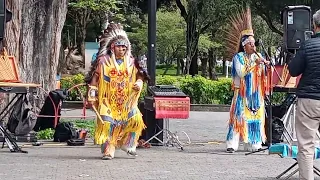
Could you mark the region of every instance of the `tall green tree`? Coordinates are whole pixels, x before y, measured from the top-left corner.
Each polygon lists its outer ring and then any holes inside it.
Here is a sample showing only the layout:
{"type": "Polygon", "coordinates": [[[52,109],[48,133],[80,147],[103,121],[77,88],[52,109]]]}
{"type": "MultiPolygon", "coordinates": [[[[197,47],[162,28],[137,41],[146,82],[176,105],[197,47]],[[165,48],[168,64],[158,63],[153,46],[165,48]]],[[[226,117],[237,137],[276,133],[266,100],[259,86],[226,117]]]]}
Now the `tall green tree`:
{"type": "Polygon", "coordinates": [[[182,58],[185,53],[184,54],[185,48],[185,28],[186,26],[184,21],[180,15],[178,11],[174,11],[170,12],[162,10],[161,10],[157,12],[157,47],[158,57],[164,60],[166,64],[171,64],[173,59],[176,58],[182,58]]]}
{"type": "MultiPolygon", "coordinates": [[[[237,5],[236,1],[230,0],[176,0],[176,3],[179,9],[180,9],[181,15],[184,19],[187,25],[186,36],[186,44],[187,50],[186,54],[187,60],[187,67],[191,67],[190,68],[189,74],[194,75],[198,73],[197,63],[198,51],[198,46],[200,35],[205,33],[209,29],[212,27],[216,27],[218,28],[221,23],[225,21],[225,14],[230,12],[233,7],[237,5]]],[[[215,35],[215,32],[211,33],[215,35]]]]}
{"type": "MultiPolygon", "coordinates": [[[[32,1],[10,0],[6,0],[6,8],[13,12],[12,20],[6,24],[5,34],[3,42],[9,54],[15,57],[15,60],[18,66],[19,77],[22,82],[29,83],[39,83],[46,91],[50,91],[56,89],[56,80],[57,68],[61,43],[61,33],[66,18],[67,8],[67,0],[42,0],[32,1]]],[[[2,97],[0,100],[0,110],[7,104],[2,97]]],[[[39,91],[39,99],[44,99],[46,95],[44,91],[39,91]]],[[[43,102],[34,102],[40,107],[43,102]]]]}
{"type": "MultiPolygon", "coordinates": [[[[158,59],[162,59],[162,60],[166,59],[166,64],[171,64],[174,58],[183,58],[185,54],[185,28],[186,26],[184,21],[180,15],[178,11],[165,11],[164,9],[160,9],[157,13],[157,42],[156,40],[157,48],[157,55],[158,59]]],[[[147,28],[147,24],[137,25],[139,24],[137,21],[136,27],[132,27],[130,28],[132,32],[128,32],[131,43],[132,43],[134,54],[141,55],[147,53],[147,43],[148,41],[147,36],[148,32],[147,28]]]]}
{"type": "Polygon", "coordinates": [[[100,26],[106,22],[104,21],[106,21],[118,11],[121,4],[119,1],[115,0],[70,0],[69,3],[67,18],[71,18],[75,26],[77,34],[75,35],[77,39],[77,44],[80,48],[80,52],[84,61],[85,57],[85,42],[87,31],[87,27],[90,21],[94,21],[95,18],[99,17],[101,22],[100,26]]]}

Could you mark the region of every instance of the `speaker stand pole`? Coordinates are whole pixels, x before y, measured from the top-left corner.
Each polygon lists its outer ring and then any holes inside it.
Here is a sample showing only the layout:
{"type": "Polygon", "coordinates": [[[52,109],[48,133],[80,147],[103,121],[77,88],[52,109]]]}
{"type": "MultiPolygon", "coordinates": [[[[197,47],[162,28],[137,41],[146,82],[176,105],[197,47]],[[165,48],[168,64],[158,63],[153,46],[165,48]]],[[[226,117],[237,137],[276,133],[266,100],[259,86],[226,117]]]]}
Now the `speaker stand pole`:
{"type": "Polygon", "coordinates": [[[148,45],[147,64],[148,74],[150,75],[150,79],[152,79],[148,82],[148,86],[153,86],[155,85],[156,65],[156,13],[157,7],[156,0],[148,0],[148,45]]]}

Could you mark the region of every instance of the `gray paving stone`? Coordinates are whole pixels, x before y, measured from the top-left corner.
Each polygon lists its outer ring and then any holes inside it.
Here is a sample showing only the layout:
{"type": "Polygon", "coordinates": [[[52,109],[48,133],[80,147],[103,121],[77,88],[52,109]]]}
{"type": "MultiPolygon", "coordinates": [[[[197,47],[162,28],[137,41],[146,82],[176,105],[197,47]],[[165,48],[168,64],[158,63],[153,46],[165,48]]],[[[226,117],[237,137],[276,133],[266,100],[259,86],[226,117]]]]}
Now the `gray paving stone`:
{"type": "MultiPolygon", "coordinates": [[[[55,145],[52,143],[37,147],[26,145],[22,148],[29,151],[29,154],[14,153],[10,153],[7,148],[0,150],[0,179],[7,180],[93,180],[157,180],[245,180],[269,180],[274,179],[280,173],[296,161],[289,159],[283,159],[275,155],[268,155],[267,152],[245,156],[243,150],[233,154],[225,154],[225,144],[223,143],[227,130],[228,113],[210,112],[191,112],[190,118],[186,120],[171,120],[170,125],[171,131],[184,131],[190,136],[192,144],[185,147],[185,150],[181,152],[176,148],[172,147],[153,147],[149,149],[138,149],[138,158],[134,159],[128,157],[123,151],[117,151],[115,160],[109,161],[101,161],[100,148],[88,142],[85,147],[70,147],[59,145],[55,145]]],[[[80,111],[69,111],[68,114],[76,114],[80,111]]],[[[298,179],[296,174],[293,179],[298,179]]],[[[320,166],[318,161],[316,165],[320,166]]]]}

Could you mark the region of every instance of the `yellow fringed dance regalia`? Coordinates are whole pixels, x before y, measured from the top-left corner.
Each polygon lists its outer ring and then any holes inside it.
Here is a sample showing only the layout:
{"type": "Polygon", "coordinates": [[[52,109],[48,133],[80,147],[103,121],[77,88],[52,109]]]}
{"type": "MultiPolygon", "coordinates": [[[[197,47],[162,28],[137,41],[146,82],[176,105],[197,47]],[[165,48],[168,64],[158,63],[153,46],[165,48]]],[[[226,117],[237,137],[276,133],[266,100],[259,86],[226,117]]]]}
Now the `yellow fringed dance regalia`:
{"type": "Polygon", "coordinates": [[[104,56],[98,67],[100,72],[98,84],[98,101],[97,110],[105,124],[102,124],[101,121],[97,121],[95,133],[95,144],[102,144],[102,153],[107,153],[104,151],[108,151],[108,146],[117,147],[135,148],[139,137],[142,131],[145,127],[142,117],[142,115],[137,106],[142,87],[139,91],[134,90],[133,87],[137,80],[137,70],[132,59],[121,58],[124,59],[116,61],[112,57],[104,56]]]}

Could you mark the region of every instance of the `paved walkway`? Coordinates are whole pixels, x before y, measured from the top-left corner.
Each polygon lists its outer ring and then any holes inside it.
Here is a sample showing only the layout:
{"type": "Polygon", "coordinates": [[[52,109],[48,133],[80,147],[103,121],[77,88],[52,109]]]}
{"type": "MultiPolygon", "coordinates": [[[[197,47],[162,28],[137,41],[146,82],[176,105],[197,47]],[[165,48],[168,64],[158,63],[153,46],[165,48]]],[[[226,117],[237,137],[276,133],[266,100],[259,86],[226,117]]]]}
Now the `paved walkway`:
{"type": "MultiPolygon", "coordinates": [[[[185,147],[185,151],[181,152],[176,148],[172,147],[153,147],[149,149],[139,149],[138,153],[139,155],[136,159],[132,159],[121,151],[116,151],[116,158],[111,161],[104,161],[100,160],[100,148],[89,143],[84,147],[69,147],[51,143],[36,147],[25,145],[23,150],[28,150],[29,154],[11,153],[6,149],[0,150],[0,179],[9,180],[20,180],[29,179],[44,180],[48,179],[67,180],[105,180],[109,179],[120,180],[150,180],[157,179],[180,180],[212,180],[216,179],[223,180],[271,180],[293,163],[293,159],[282,159],[275,155],[268,155],[267,152],[245,156],[242,151],[232,154],[225,153],[225,144],[220,142],[225,140],[226,128],[226,122],[228,118],[228,113],[211,112],[191,112],[191,117],[187,120],[171,120],[171,130],[176,131],[184,131],[188,133],[193,144],[185,147]]],[[[296,175],[294,179],[298,179],[296,175]]]]}

